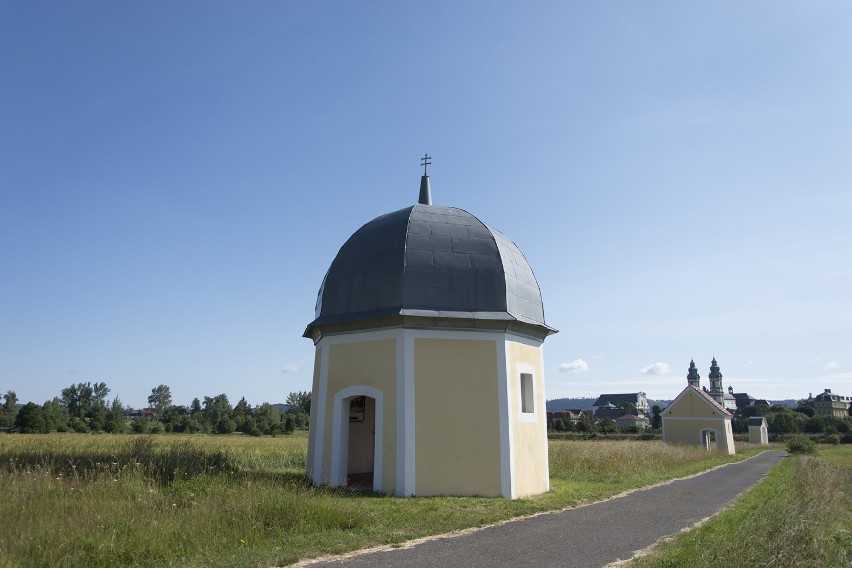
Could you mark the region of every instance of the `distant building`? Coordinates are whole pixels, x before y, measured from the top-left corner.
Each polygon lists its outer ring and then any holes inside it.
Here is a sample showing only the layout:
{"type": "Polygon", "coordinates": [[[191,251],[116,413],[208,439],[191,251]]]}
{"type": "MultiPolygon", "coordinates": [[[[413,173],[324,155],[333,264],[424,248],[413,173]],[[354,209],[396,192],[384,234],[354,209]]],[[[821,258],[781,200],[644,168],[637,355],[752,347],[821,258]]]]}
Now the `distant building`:
{"type": "MultiPolygon", "coordinates": [[[[708,394],[727,410],[736,410],[736,400],[731,389],[727,392],[724,391],[722,378],[723,377],[719,366],[714,356],[711,363],[709,378],[710,386],[708,394]]],[[[695,386],[692,380],[688,377],[688,381],[691,386],[695,386]]]]}
{"type": "Polygon", "coordinates": [[[614,419],[624,414],[624,411],[620,408],[616,406],[611,403],[606,403],[606,404],[598,408],[594,411],[593,416],[597,419],[614,419]]]}
{"type": "Polygon", "coordinates": [[[746,393],[731,393],[735,400],[736,409],[740,410],[747,407],[755,404],[756,399],[752,397],[746,393]]]}
{"type": "Polygon", "coordinates": [[[126,417],[134,418],[145,417],[152,417],[156,415],[155,409],[151,408],[145,408],[139,409],[127,408],[124,412],[126,417]]]}
{"type": "Polygon", "coordinates": [[[548,423],[551,423],[557,419],[561,419],[563,422],[569,421],[576,424],[581,419],[582,409],[567,409],[569,410],[546,412],[548,423]]]}
{"type": "Polygon", "coordinates": [[[593,405],[593,411],[597,417],[598,408],[605,407],[608,403],[617,408],[626,403],[633,404],[637,412],[643,414],[647,414],[649,410],[646,393],[642,392],[636,393],[601,394],[593,405]]]}
{"type": "Polygon", "coordinates": [[[833,416],[838,418],[842,418],[848,415],[848,404],[844,401],[844,397],[831,392],[831,389],[825,389],[824,392],[814,397],[813,402],[814,411],[816,416],[833,416]]]}
{"type": "Polygon", "coordinates": [[[626,414],[628,415],[623,415],[615,419],[616,424],[623,429],[629,428],[634,426],[644,430],[650,426],[648,418],[644,416],[638,416],[634,414],[626,414]]]}
{"type": "Polygon", "coordinates": [[[696,388],[700,388],[700,375],[698,370],[695,364],[693,359],[691,359],[688,371],[687,379],[688,385],[696,388]]]}
{"type": "Polygon", "coordinates": [[[662,413],[663,442],[668,443],[699,445],[709,450],[714,448],[729,455],[735,454],[735,449],[731,421],[732,415],[706,392],[689,384],[662,413]]]}
{"type": "Polygon", "coordinates": [[[768,429],[765,417],[760,416],[758,417],[750,417],[748,420],[749,442],[753,444],[765,445],[768,444],[768,429]]]}

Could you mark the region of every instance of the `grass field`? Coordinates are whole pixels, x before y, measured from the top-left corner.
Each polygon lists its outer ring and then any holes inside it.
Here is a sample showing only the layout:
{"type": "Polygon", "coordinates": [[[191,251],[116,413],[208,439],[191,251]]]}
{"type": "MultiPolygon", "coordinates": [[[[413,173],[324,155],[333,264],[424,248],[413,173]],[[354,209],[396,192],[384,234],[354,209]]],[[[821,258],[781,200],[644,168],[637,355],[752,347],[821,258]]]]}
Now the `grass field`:
{"type": "Polygon", "coordinates": [[[667,446],[655,441],[550,441],[551,493],[528,499],[516,500],[476,498],[400,498],[313,487],[304,481],[306,437],[303,433],[291,437],[257,438],[242,436],[154,436],[53,434],[47,435],[5,435],[0,440],[0,566],[280,566],[305,558],[381,544],[390,544],[601,499],[631,488],[686,475],[760,451],[738,444],[738,455],[731,458],[693,448],[667,446]]]}
{"type": "Polygon", "coordinates": [[[767,478],[741,497],[730,507],[700,527],[655,548],[650,555],[628,563],[629,568],[719,567],[748,568],[760,566],[842,568],[852,565],[852,446],[821,446],[818,457],[797,455],[789,457],[771,471],[767,478]]]}

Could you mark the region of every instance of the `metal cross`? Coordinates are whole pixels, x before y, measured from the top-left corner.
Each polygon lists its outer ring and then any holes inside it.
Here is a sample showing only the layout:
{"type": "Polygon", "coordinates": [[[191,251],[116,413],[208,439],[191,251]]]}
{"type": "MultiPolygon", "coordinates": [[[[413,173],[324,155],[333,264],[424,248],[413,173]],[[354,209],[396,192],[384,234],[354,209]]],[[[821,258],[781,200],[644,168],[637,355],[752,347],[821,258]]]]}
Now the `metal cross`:
{"type": "Polygon", "coordinates": [[[427,176],[427,166],[431,164],[430,158],[431,160],[431,157],[427,155],[429,154],[424,154],[424,157],[421,158],[421,164],[424,168],[424,176],[427,176]]]}

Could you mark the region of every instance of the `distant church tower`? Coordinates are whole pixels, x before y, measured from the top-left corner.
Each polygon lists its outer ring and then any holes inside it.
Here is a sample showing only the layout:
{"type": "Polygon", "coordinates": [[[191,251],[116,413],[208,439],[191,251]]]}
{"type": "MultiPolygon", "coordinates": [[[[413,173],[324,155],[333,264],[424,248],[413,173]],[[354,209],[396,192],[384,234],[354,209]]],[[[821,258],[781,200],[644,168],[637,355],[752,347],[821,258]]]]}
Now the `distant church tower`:
{"type": "Polygon", "coordinates": [[[714,356],[711,363],[709,378],[710,386],[709,393],[712,398],[716,400],[719,404],[724,406],[724,391],[722,381],[722,373],[714,356]]]}
{"type": "Polygon", "coordinates": [[[701,388],[699,387],[700,381],[700,377],[699,372],[693,360],[691,359],[687,377],[688,385],[697,388],[701,388]]]}

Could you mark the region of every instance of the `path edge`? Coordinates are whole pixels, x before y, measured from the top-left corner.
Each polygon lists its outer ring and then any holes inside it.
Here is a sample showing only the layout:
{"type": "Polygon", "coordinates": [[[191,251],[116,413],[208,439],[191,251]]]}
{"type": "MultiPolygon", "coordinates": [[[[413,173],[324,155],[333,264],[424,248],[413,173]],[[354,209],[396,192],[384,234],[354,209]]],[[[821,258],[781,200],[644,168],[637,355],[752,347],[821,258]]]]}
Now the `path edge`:
{"type": "MultiPolygon", "coordinates": [[[[358,549],[343,554],[327,555],[302,560],[286,566],[294,568],[304,568],[323,562],[330,562],[347,560],[357,556],[382,552],[408,549],[427,542],[444,539],[452,539],[495,527],[545,515],[553,515],[598,504],[625,497],[639,491],[643,491],[667,485],[678,481],[692,479],[722,468],[746,462],[764,454],[766,452],[779,450],[767,449],[742,460],[717,465],[697,473],[627,490],[601,500],[515,517],[480,526],[467,528],[405,541],[401,543],[387,544],[358,549]]],[[[634,552],[630,559],[616,561],[603,568],[614,568],[631,561],[644,551],[649,550],[666,538],[671,538],[699,527],[707,521],[727,508],[744,493],[754,487],[755,483],[744,491],[733,498],[728,504],[713,515],[700,520],[688,527],[682,529],[676,533],[662,537],[649,546],[634,552]]],[[[764,474],[757,483],[763,480],[768,474],[764,474]]]]}

